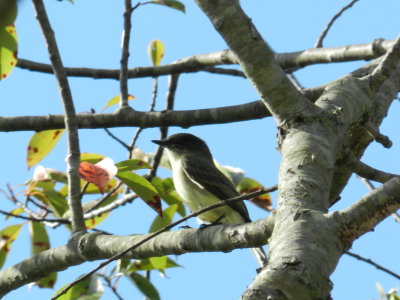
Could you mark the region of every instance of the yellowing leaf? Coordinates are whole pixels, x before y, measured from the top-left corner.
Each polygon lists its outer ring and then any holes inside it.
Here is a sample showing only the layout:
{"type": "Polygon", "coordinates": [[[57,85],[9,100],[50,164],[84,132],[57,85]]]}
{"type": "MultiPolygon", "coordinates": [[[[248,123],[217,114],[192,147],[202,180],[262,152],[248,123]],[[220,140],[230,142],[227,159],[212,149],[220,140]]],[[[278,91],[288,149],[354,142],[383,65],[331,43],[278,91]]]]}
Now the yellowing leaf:
{"type": "Polygon", "coordinates": [[[4,26],[0,26],[0,81],[8,76],[17,63],[17,47],[18,47],[16,30],[14,25],[9,24],[4,26]]]}
{"type": "Polygon", "coordinates": [[[81,162],[85,161],[94,164],[102,160],[105,156],[100,154],[92,153],[81,153],[81,162]]]}
{"type": "Polygon", "coordinates": [[[0,231],[0,269],[3,266],[8,254],[10,251],[12,242],[16,239],[19,234],[20,230],[22,226],[21,224],[16,224],[18,225],[12,225],[7,227],[0,231]]]}
{"type": "MultiPolygon", "coordinates": [[[[108,101],[106,105],[101,111],[102,112],[108,108],[108,107],[119,104],[120,100],[120,95],[118,95],[114,97],[108,101]]],[[[131,100],[135,100],[137,98],[134,96],[129,94],[128,97],[127,101],[131,100]]]]}
{"type": "Polygon", "coordinates": [[[180,2],[181,1],[169,0],[152,0],[151,3],[163,5],[171,8],[176,9],[185,13],[185,5],[180,2]]]}
{"type": "MultiPolygon", "coordinates": [[[[43,224],[38,222],[30,222],[30,229],[31,247],[31,251],[32,255],[37,254],[50,248],[50,244],[48,235],[46,230],[43,224]]],[[[54,286],[57,276],[57,272],[52,272],[38,281],[37,280],[37,285],[42,288],[51,288],[54,286]]]]}
{"type": "Polygon", "coordinates": [[[102,222],[109,216],[109,212],[105,212],[107,213],[103,213],[98,216],[94,218],[85,220],[85,225],[87,229],[91,229],[96,227],[97,226],[102,222]]]}
{"type": "MultiPolygon", "coordinates": [[[[253,179],[246,177],[244,177],[237,187],[238,190],[240,194],[251,193],[249,192],[254,192],[263,188],[263,187],[260,183],[253,179]]],[[[269,193],[266,193],[259,196],[250,199],[250,201],[259,207],[267,211],[271,211],[272,209],[272,201],[271,197],[269,193]]]]}
{"type": "Polygon", "coordinates": [[[148,169],[152,167],[146,162],[142,160],[136,159],[129,159],[131,160],[127,160],[119,162],[116,164],[114,165],[118,168],[118,172],[122,172],[140,169],[148,169]]]}
{"type": "Polygon", "coordinates": [[[148,55],[153,65],[154,66],[158,66],[160,63],[164,55],[164,46],[162,42],[158,40],[154,40],[150,42],[148,46],[148,55]]]}
{"type": "Polygon", "coordinates": [[[54,147],[57,143],[64,131],[63,129],[57,129],[55,130],[51,130],[41,131],[34,134],[31,138],[29,142],[27,154],[27,164],[29,168],[33,166],[44,158],[54,147]]]}

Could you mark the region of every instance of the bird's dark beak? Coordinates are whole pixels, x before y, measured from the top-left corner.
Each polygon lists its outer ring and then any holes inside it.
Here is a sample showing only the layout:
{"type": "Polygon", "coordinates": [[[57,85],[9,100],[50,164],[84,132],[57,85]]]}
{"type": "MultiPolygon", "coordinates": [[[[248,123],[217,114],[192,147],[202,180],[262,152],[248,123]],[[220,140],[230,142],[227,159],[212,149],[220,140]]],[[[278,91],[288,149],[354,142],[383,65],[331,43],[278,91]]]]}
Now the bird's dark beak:
{"type": "Polygon", "coordinates": [[[152,140],[152,142],[158,145],[163,146],[167,146],[168,144],[169,143],[163,140],[152,140]]]}

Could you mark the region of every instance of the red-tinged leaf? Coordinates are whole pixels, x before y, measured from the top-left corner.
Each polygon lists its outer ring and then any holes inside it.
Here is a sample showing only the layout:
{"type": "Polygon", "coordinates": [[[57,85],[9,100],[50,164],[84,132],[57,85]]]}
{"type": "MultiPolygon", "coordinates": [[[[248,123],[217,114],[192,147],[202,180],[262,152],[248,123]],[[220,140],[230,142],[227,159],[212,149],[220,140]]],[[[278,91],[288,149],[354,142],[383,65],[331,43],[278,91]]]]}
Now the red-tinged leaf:
{"type": "Polygon", "coordinates": [[[129,159],[131,160],[127,160],[119,162],[115,165],[118,169],[118,172],[123,172],[135,170],[140,169],[149,169],[152,167],[148,163],[142,160],[136,159],[129,159]]]}
{"type": "Polygon", "coordinates": [[[157,191],[153,185],[147,180],[143,177],[134,173],[130,172],[120,172],[115,176],[123,182],[151,207],[162,217],[162,213],[160,197],[157,191]]]}
{"type": "Polygon", "coordinates": [[[14,25],[8,25],[0,27],[0,81],[6,78],[11,72],[15,66],[17,62],[17,47],[18,47],[16,30],[14,25]]]}
{"type": "Polygon", "coordinates": [[[156,217],[151,225],[149,232],[155,232],[163,228],[171,223],[173,219],[174,215],[177,210],[177,205],[174,204],[163,210],[162,217],[158,216],[156,217]]]}
{"type": "MultiPolygon", "coordinates": [[[[263,187],[260,183],[250,178],[246,177],[245,176],[237,187],[238,190],[240,194],[243,194],[253,192],[262,189],[263,187]]],[[[249,200],[257,206],[267,211],[271,211],[272,209],[272,199],[269,193],[266,193],[256,197],[249,200]]]]}
{"type": "MultiPolygon", "coordinates": [[[[70,300],[74,299],[79,300],[79,299],[86,300],[95,300],[100,299],[104,292],[104,288],[102,283],[98,276],[94,274],[87,278],[81,281],[76,284],[64,294],[57,298],[59,300],[70,300]]],[[[57,291],[53,296],[57,295],[66,288],[68,284],[66,284],[57,291]]]]}
{"type": "Polygon", "coordinates": [[[151,282],[146,278],[139,274],[135,272],[128,274],[128,277],[136,286],[146,297],[147,299],[152,300],[160,300],[160,298],[159,294],[157,290],[151,282]]]}
{"type": "Polygon", "coordinates": [[[151,3],[162,5],[175,9],[176,9],[185,13],[185,5],[180,2],[181,1],[169,0],[153,0],[155,1],[151,1],[151,3]]]}
{"type": "Polygon", "coordinates": [[[164,52],[165,48],[162,42],[158,40],[154,40],[150,42],[148,46],[148,55],[153,65],[154,66],[158,66],[160,63],[164,55],[164,52]]]}
{"type": "MultiPolygon", "coordinates": [[[[101,111],[102,112],[104,112],[108,107],[119,104],[120,102],[120,95],[117,95],[108,101],[106,105],[101,111]]],[[[137,99],[136,98],[134,95],[128,94],[128,101],[133,100],[137,99]]]]}
{"type": "Polygon", "coordinates": [[[92,183],[98,187],[101,193],[104,193],[104,190],[109,181],[115,176],[118,171],[116,166],[115,166],[113,161],[109,158],[105,158],[94,165],[88,162],[81,162],[79,169],[79,174],[81,178],[88,182],[92,183]]]}
{"type": "Polygon", "coordinates": [[[28,145],[27,158],[27,164],[29,168],[33,166],[40,161],[52,150],[59,140],[64,131],[65,130],[58,129],[56,130],[51,130],[41,131],[34,134],[31,138],[28,145]]]}
{"type": "Polygon", "coordinates": [[[50,245],[48,235],[46,230],[43,224],[38,222],[30,222],[30,228],[31,248],[31,252],[32,256],[41,252],[49,249],[50,245]]]}
{"type": "MultiPolygon", "coordinates": [[[[46,230],[43,224],[38,222],[30,222],[30,228],[31,248],[31,252],[32,256],[46,250],[50,249],[50,244],[48,235],[46,230]]],[[[44,288],[52,288],[56,282],[57,274],[56,272],[52,272],[45,277],[36,282],[39,287],[44,288]]]]}
{"type": "Polygon", "coordinates": [[[20,230],[22,226],[21,224],[16,224],[18,225],[12,225],[7,227],[0,231],[0,268],[2,268],[9,252],[11,248],[12,242],[16,239],[19,234],[20,230]]]}

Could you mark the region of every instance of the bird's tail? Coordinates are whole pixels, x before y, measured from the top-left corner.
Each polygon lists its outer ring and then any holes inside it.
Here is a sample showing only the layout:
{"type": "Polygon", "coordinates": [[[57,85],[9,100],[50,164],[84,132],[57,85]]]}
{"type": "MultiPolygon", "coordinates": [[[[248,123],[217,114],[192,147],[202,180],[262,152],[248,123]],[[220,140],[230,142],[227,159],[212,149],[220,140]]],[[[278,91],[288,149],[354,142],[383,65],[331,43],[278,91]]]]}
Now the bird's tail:
{"type": "Polygon", "coordinates": [[[257,261],[260,265],[262,267],[266,265],[268,261],[267,255],[262,247],[258,247],[256,248],[250,248],[250,249],[255,257],[257,261]]]}

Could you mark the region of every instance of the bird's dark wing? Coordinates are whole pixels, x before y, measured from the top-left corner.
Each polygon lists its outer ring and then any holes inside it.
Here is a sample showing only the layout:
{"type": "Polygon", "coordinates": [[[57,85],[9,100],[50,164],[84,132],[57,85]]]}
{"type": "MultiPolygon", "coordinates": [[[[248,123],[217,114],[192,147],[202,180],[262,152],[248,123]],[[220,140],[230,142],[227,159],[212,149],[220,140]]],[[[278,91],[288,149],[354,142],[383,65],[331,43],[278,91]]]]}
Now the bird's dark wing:
{"type": "MultiPolygon", "coordinates": [[[[213,161],[209,162],[210,161],[194,156],[186,157],[182,160],[182,165],[186,174],[194,183],[199,185],[203,188],[210,192],[218,198],[224,200],[239,196],[239,195],[232,183],[215,165],[213,161]]],[[[249,222],[251,221],[246,207],[242,200],[229,204],[229,206],[241,215],[244,222],[249,222]]]]}

